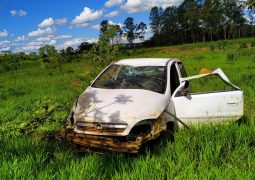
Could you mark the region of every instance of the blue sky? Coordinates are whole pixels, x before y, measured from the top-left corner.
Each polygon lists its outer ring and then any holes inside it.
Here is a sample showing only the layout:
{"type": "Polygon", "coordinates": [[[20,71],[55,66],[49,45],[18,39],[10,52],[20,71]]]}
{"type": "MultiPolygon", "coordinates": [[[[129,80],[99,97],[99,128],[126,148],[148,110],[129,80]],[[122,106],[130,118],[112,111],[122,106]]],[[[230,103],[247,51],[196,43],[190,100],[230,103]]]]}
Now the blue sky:
{"type": "Polygon", "coordinates": [[[76,48],[80,43],[85,41],[92,42],[96,42],[99,35],[98,26],[102,20],[106,19],[115,24],[123,24],[124,20],[129,16],[133,17],[136,23],[142,21],[148,24],[149,22],[149,13],[151,8],[156,5],[164,8],[173,5],[179,5],[182,0],[72,0],[0,0],[0,51],[7,50],[11,50],[15,52],[27,52],[36,51],[41,46],[45,44],[55,45],[59,49],[65,48],[69,46],[76,48]]]}

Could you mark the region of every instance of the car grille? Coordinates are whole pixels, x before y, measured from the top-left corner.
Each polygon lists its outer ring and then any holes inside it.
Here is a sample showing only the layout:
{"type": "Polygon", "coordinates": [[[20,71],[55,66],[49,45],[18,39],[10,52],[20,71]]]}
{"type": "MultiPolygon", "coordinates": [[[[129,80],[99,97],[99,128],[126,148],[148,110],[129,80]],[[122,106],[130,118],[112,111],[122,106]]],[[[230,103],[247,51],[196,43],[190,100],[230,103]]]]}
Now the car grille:
{"type": "Polygon", "coordinates": [[[77,122],[76,125],[78,130],[90,133],[120,133],[124,131],[126,129],[127,125],[125,124],[106,123],[89,122],[77,122]]]}

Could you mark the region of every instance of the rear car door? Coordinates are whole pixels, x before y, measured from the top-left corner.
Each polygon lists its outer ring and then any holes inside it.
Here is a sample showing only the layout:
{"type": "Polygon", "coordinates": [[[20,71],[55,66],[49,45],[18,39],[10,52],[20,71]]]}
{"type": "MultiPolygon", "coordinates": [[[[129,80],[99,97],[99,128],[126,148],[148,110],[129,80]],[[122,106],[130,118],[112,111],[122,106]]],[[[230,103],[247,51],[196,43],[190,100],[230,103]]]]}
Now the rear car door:
{"type": "Polygon", "coordinates": [[[217,69],[217,70],[211,73],[207,74],[199,75],[180,79],[181,84],[175,91],[172,95],[172,99],[175,109],[176,116],[180,119],[186,123],[201,123],[214,121],[231,120],[237,120],[243,116],[243,92],[237,87],[231,83],[221,69],[217,69]],[[181,93],[184,89],[185,83],[190,82],[197,79],[199,79],[201,82],[194,86],[192,83],[193,91],[186,93],[181,93]],[[204,87],[205,91],[195,91],[195,89],[202,90],[204,87]],[[221,90],[216,88],[221,87],[221,90]]]}

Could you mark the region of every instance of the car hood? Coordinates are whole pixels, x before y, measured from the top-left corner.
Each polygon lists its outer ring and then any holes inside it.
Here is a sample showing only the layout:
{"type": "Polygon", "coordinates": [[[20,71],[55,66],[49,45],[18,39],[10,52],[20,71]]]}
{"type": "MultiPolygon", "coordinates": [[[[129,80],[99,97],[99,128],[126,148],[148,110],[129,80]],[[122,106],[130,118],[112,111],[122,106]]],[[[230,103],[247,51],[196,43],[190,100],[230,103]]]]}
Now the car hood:
{"type": "Polygon", "coordinates": [[[74,119],[76,123],[78,121],[87,122],[106,123],[127,124],[127,129],[124,134],[127,134],[135,124],[142,120],[151,119],[157,119],[164,110],[168,104],[169,100],[165,95],[146,90],[138,89],[104,89],[89,87],[80,95],[75,109],[74,110],[74,119]]]}

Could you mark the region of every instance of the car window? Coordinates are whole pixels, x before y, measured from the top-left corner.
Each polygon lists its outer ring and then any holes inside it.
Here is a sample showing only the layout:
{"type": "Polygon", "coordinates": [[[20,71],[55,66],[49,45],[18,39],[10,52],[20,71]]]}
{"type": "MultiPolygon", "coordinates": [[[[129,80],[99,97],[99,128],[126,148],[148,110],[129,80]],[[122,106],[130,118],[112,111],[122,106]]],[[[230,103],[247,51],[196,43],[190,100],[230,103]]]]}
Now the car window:
{"type": "Polygon", "coordinates": [[[175,64],[173,64],[171,65],[170,74],[170,82],[171,94],[173,94],[176,89],[177,89],[180,84],[179,79],[179,77],[175,64]]]}
{"type": "Polygon", "coordinates": [[[225,83],[219,76],[214,74],[215,75],[206,76],[201,78],[189,80],[190,85],[191,89],[191,93],[203,93],[216,92],[225,91],[229,91],[234,89],[233,87],[225,83]]]}
{"type": "Polygon", "coordinates": [[[177,64],[182,77],[187,77],[187,74],[183,64],[180,62],[177,63],[177,64]]]}
{"type": "Polygon", "coordinates": [[[92,85],[92,87],[110,89],[144,89],[160,93],[164,93],[166,85],[166,68],[163,66],[142,66],[136,67],[124,65],[119,65],[113,64],[99,76],[96,80],[92,85]]]}

